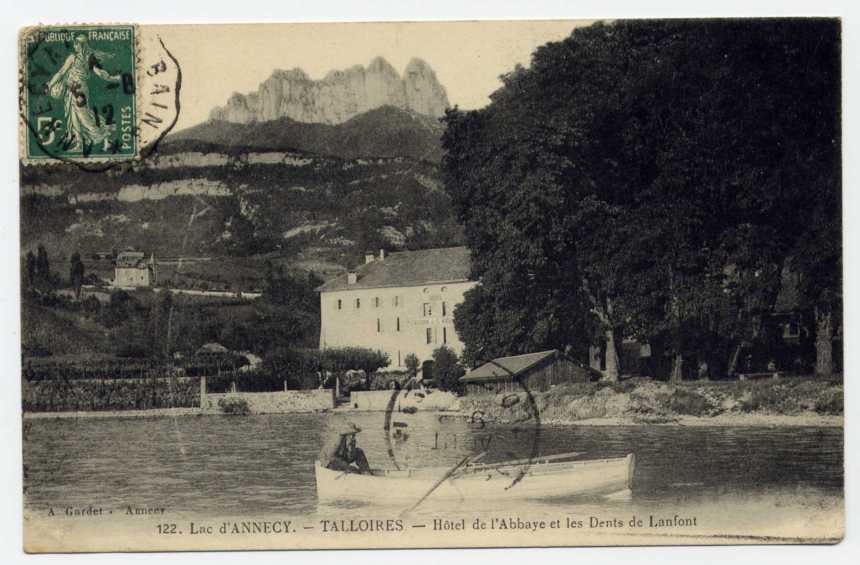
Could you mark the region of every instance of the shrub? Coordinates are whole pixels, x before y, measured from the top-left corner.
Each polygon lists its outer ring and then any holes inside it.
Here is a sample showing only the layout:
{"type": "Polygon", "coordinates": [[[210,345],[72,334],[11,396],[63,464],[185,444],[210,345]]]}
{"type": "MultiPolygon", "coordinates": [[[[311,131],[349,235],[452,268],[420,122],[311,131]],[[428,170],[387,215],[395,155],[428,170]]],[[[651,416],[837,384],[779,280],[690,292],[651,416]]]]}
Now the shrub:
{"type": "Polygon", "coordinates": [[[844,395],[842,390],[837,388],[827,388],[816,400],[814,406],[815,411],[819,414],[839,415],[844,413],[844,395]]]}
{"type": "Polygon", "coordinates": [[[320,350],[319,355],[322,368],[337,374],[350,370],[357,370],[364,371],[365,377],[364,390],[372,390],[373,375],[380,369],[388,366],[390,362],[388,354],[381,351],[357,347],[343,347],[320,350]]]}
{"type": "MultiPolygon", "coordinates": [[[[610,387],[614,392],[619,393],[628,393],[633,391],[636,387],[637,383],[630,380],[626,380],[622,381],[612,382],[601,381],[597,381],[600,388],[605,387],[610,387]]],[[[594,370],[588,369],[590,371],[594,370]]]]}
{"type": "Polygon", "coordinates": [[[364,370],[367,375],[371,375],[380,369],[386,367],[390,364],[390,359],[386,353],[365,348],[355,347],[344,347],[338,348],[323,349],[320,353],[322,367],[328,370],[334,371],[354,369],[357,370],[364,370]]]}
{"type": "Polygon", "coordinates": [[[696,416],[703,416],[707,415],[712,411],[712,407],[709,401],[703,396],[695,392],[682,388],[677,388],[672,394],[669,400],[668,404],[671,411],[677,414],[696,416]]]}
{"type": "Polygon", "coordinates": [[[445,345],[434,350],[433,355],[434,362],[433,369],[433,375],[436,385],[439,389],[454,392],[460,394],[463,390],[463,385],[459,380],[465,373],[455,352],[450,348],[445,345]]]}
{"type": "Polygon", "coordinates": [[[420,362],[417,356],[413,353],[409,353],[404,359],[404,364],[410,377],[414,377],[417,373],[420,362]]]}
{"type": "Polygon", "coordinates": [[[251,411],[247,401],[242,398],[223,398],[219,400],[218,405],[222,412],[229,415],[249,415],[251,411]]]}
{"type": "Polygon", "coordinates": [[[790,390],[780,386],[772,385],[768,383],[764,383],[761,385],[750,388],[748,393],[740,402],[741,409],[746,412],[761,411],[782,414],[789,414],[796,413],[799,408],[796,395],[790,390]]]}
{"type": "Polygon", "coordinates": [[[97,316],[101,310],[101,302],[94,296],[91,295],[84,299],[82,305],[84,311],[88,316],[93,317],[97,316]]]}

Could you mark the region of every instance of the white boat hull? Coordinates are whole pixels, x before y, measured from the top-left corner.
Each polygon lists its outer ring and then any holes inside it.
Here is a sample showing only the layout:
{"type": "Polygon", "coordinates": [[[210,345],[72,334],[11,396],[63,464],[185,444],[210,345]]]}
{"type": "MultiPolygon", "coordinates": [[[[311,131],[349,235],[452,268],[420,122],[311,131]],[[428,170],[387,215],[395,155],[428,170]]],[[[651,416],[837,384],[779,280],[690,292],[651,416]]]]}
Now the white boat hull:
{"type": "Polygon", "coordinates": [[[340,501],[405,502],[415,503],[426,495],[428,500],[504,500],[553,498],[583,495],[609,495],[631,489],[635,463],[634,454],[621,458],[507,466],[503,464],[466,469],[448,478],[444,478],[451,469],[437,468],[413,471],[375,471],[372,475],[335,471],[322,466],[319,462],[315,463],[316,484],[318,499],[323,502],[340,501]],[[514,479],[524,471],[524,476],[514,484],[514,479]]]}

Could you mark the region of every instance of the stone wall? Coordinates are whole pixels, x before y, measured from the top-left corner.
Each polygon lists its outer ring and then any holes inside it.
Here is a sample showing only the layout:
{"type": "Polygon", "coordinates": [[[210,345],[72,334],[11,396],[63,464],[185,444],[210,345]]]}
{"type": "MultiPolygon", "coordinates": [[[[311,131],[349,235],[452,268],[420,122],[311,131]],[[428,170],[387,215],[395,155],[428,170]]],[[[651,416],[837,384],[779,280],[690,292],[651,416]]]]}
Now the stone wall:
{"type": "MultiPolygon", "coordinates": [[[[446,391],[432,390],[426,390],[399,391],[392,411],[399,412],[408,407],[421,411],[454,411],[459,410],[459,398],[452,393],[446,391]]],[[[385,411],[395,391],[391,390],[381,390],[379,391],[355,391],[350,393],[350,407],[355,410],[370,411],[385,411]]]]}
{"type": "Polygon", "coordinates": [[[224,399],[242,399],[246,401],[252,414],[264,414],[320,411],[333,409],[335,405],[334,389],[316,389],[312,390],[300,390],[269,392],[204,393],[200,409],[205,413],[220,413],[219,400],[224,399]]]}
{"type": "Polygon", "coordinates": [[[161,378],[141,378],[68,379],[60,378],[30,381],[22,377],[22,407],[25,412],[98,411],[117,410],[146,410],[183,407],[197,407],[199,403],[199,377],[180,377],[175,379],[161,378]]]}

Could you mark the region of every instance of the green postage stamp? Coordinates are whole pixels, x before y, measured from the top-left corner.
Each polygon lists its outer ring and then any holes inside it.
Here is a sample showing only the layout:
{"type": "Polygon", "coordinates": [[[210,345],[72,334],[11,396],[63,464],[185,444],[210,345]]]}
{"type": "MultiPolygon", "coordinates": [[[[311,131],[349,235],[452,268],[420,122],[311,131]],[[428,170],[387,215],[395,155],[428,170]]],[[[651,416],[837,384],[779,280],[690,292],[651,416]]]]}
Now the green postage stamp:
{"type": "Polygon", "coordinates": [[[24,145],[28,159],[98,159],[131,158],[138,154],[138,142],[136,131],[135,28],[131,24],[88,27],[61,27],[57,26],[32,28],[22,33],[23,79],[22,97],[26,140],[24,145]]]}

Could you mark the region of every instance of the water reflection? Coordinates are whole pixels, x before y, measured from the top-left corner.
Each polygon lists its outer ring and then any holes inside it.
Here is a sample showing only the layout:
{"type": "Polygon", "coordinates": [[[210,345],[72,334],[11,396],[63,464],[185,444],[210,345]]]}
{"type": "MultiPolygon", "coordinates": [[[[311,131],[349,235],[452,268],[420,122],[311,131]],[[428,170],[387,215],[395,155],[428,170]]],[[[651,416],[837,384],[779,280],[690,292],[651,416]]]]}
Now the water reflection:
{"type": "MultiPolygon", "coordinates": [[[[687,511],[725,525],[728,507],[733,509],[732,527],[754,527],[765,511],[770,513],[767,523],[799,516],[811,508],[823,511],[841,508],[843,476],[843,436],[840,428],[694,427],[668,426],[590,427],[521,425],[517,427],[481,425],[467,418],[427,413],[394,415],[403,426],[392,427],[392,451],[387,450],[383,413],[355,413],[348,418],[362,428],[357,440],[373,466],[413,468],[453,466],[465,456],[486,451],[485,462],[526,458],[536,449],[541,455],[577,451],[587,458],[619,457],[634,451],[638,460],[631,501],[580,498],[519,502],[514,509],[495,499],[469,505],[447,502],[441,508],[430,499],[413,511],[415,516],[526,512],[531,516],[646,515],[687,511]]],[[[49,505],[166,506],[184,514],[210,516],[286,514],[307,517],[343,514],[389,513],[383,492],[373,507],[354,503],[317,507],[313,463],[330,424],[344,415],[303,414],[242,417],[212,416],[143,419],[77,420],[26,420],[24,450],[26,506],[32,511],[44,511],[49,505]]]]}

